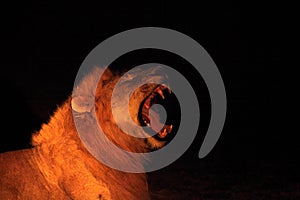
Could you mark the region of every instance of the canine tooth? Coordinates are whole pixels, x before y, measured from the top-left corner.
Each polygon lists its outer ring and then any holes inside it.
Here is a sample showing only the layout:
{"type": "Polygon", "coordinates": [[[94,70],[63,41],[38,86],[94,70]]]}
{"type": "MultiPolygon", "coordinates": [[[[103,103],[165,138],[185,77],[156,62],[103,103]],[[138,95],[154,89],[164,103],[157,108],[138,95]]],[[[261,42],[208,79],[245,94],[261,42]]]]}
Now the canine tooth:
{"type": "Polygon", "coordinates": [[[172,130],[173,126],[174,125],[170,125],[168,131],[169,134],[172,130]]]}
{"type": "Polygon", "coordinates": [[[167,131],[165,127],[162,132],[159,133],[159,135],[162,139],[163,138],[167,135],[167,131]]]}
{"type": "Polygon", "coordinates": [[[157,92],[162,98],[163,100],[165,98],[161,89],[158,89],[157,92]]]}

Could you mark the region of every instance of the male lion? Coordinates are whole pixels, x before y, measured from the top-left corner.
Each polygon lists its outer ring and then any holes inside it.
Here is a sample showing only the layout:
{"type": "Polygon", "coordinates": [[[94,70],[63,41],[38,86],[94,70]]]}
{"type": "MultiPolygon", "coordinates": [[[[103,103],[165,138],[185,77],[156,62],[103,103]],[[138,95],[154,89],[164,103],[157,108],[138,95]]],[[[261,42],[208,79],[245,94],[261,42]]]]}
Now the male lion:
{"type": "MultiPolygon", "coordinates": [[[[0,157],[0,199],[90,199],[149,199],[147,182],[145,173],[127,173],[108,167],[97,160],[82,142],[75,127],[74,118],[81,118],[87,124],[97,123],[90,116],[96,116],[97,121],[101,126],[107,138],[116,145],[125,150],[133,152],[148,152],[162,147],[172,129],[172,125],[164,125],[157,135],[143,139],[127,135],[115,123],[111,110],[111,97],[114,88],[122,73],[97,67],[87,74],[75,88],[72,94],[54,113],[47,124],[43,124],[40,130],[32,135],[33,148],[3,153],[0,157]],[[102,77],[99,82],[99,75],[103,72],[102,77]]],[[[136,124],[143,125],[154,126],[159,126],[159,116],[149,114],[149,109],[155,99],[162,98],[172,92],[166,86],[150,83],[142,86],[135,90],[130,99],[129,106],[116,108],[117,110],[128,109],[132,119],[126,118],[122,121],[133,120],[136,124]]],[[[139,71],[139,75],[152,74],[153,81],[160,81],[162,77],[157,71],[159,67],[146,71],[139,71]]],[[[125,77],[124,93],[132,90],[130,82],[135,80],[135,73],[125,77]]],[[[110,155],[109,149],[104,149],[100,141],[97,148],[101,151],[110,155]]],[[[93,132],[92,128],[85,127],[86,133],[93,132]]],[[[146,134],[145,131],[139,134],[146,134]]]]}

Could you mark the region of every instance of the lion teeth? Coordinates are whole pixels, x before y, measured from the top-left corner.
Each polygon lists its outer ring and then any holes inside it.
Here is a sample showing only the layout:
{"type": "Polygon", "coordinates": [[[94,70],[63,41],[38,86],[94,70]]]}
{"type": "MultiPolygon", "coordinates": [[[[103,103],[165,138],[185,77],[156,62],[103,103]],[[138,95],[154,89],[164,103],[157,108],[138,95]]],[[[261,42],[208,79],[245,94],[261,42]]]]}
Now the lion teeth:
{"type": "Polygon", "coordinates": [[[160,89],[158,89],[157,92],[162,98],[163,100],[165,98],[162,90],[160,89]]]}
{"type": "Polygon", "coordinates": [[[145,119],[144,123],[149,127],[150,127],[150,123],[148,123],[145,119]]]}
{"type": "Polygon", "coordinates": [[[158,134],[160,138],[164,138],[172,131],[173,125],[165,125],[164,127],[158,134]]]}
{"type": "Polygon", "coordinates": [[[168,131],[169,134],[172,130],[173,126],[174,125],[170,125],[168,131]]]}
{"type": "Polygon", "coordinates": [[[162,138],[165,138],[167,134],[167,131],[165,127],[163,130],[164,131],[159,132],[159,136],[162,138]]]}

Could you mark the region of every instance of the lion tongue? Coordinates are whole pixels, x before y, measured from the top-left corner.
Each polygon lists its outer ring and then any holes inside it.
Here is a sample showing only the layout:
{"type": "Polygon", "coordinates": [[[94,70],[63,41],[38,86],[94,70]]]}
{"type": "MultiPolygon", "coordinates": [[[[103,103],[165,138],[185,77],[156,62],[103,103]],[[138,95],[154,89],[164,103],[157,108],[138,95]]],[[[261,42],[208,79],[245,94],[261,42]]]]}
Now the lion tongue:
{"type": "Polygon", "coordinates": [[[159,116],[156,112],[151,109],[149,111],[149,115],[151,127],[155,132],[158,132],[163,128],[164,124],[163,124],[159,121],[160,117],[159,116]]]}
{"type": "Polygon", "coordinates": [[[151,125],[151,128],[156,132],[157,132],[159,137],[161,138],[165,138],[167,135],[167,134],[171,132],[173,126],[171,125],[165,125],[161,123],[159,119],[160,119],[159,115],[154,111],[151,108],[149,111],[149,116],[151,123],[150,121],[151,125]]]}

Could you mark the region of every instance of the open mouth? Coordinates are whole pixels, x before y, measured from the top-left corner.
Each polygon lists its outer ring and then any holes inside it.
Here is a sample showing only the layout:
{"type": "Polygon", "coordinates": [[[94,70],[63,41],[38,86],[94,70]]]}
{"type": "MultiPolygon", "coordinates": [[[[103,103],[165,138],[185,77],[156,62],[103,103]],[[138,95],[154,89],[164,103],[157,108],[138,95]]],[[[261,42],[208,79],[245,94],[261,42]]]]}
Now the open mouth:
{"type": "Polygon", "coordinates": [[[143,102],[142,102],[140,110],[140,120],[142,125],[147,125],[147,126],[152,128],[153,131],[157,132],[157,134],[158,138],[163,139],[164,139],[172,132],[173,128],[173,124],[167,120],[165,124],[162,123],[160,117],[159,113],[152,109],[150,109],[153,104],[161,104],[166,110],[168,114],[168,108],[170,104],[171,103],[167,100],[171,98],[172,93],[170,88],[163,84],[156,87],[148,97],[147,96],[143,102]]]}

